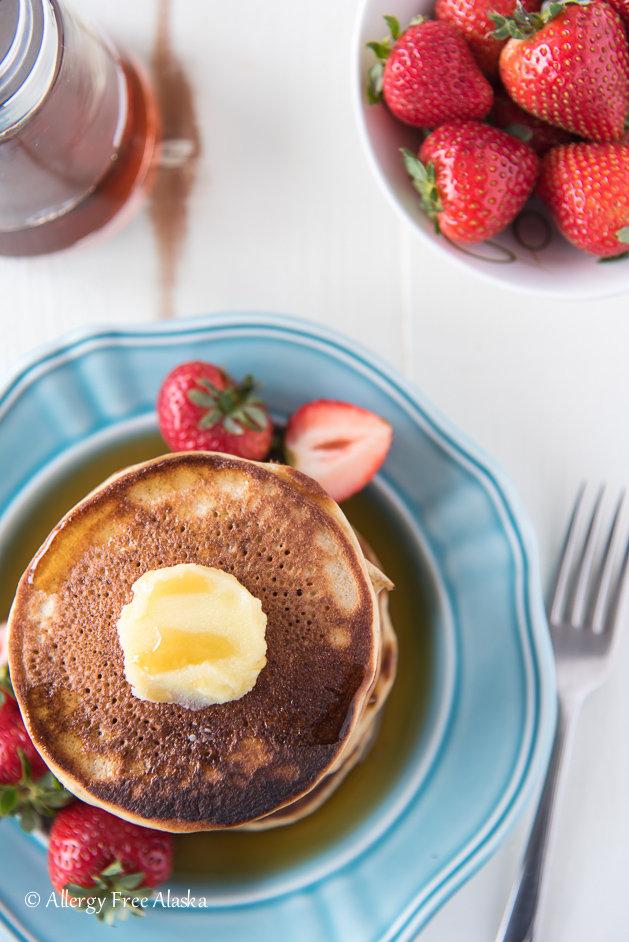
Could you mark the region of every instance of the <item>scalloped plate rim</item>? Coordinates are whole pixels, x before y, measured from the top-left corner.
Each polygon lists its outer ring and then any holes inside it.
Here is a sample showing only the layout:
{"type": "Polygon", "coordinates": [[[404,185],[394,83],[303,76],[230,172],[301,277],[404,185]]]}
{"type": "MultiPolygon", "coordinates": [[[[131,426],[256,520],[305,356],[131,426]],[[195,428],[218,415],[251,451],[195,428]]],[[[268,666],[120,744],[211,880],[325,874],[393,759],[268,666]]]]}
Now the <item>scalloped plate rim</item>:
{"type": "Polygon", "coordinates": [[[381,940],[402,940],[418,930],[438,907],[489,857],[513,825],[535,786],[546,764],[554,730],[554,678],[550,645],[545,628],[545,617],[540,594],[537,549],[532,530],[522,510],[512,485],[498,466],[445,418],[409,383],[390,367],[365,348],[336,332],[307,321],[282,315],[247,312],[230,312],[165,323],[134,326],[127,329],[98,326],[77,329],[52,343],[44,345],[19,360],[0,383],[0,418],[13,399],[52,361],[59,357],[80,357],[89,346],[104,341],[121,344],[156,341],[166,335],[185,337],[219,327],[261,328],[288,333],[323,344],[331,344],[352,363],[360,361],[383,378],[385,387],[391,386],[420,413],[433,436],[476,467],[478,476],[500,496],[519,542],[526,571],[526,626],[520,626],[520,633],[526,631],[531,658],[536,655],[540,681],[539,701],[536,705],[538,728],[517,786],[500,814],[480,840],[472,840],[451,863],[448,873],[441,871],[432,884],[422,888],[417,897],[381,940]]]}

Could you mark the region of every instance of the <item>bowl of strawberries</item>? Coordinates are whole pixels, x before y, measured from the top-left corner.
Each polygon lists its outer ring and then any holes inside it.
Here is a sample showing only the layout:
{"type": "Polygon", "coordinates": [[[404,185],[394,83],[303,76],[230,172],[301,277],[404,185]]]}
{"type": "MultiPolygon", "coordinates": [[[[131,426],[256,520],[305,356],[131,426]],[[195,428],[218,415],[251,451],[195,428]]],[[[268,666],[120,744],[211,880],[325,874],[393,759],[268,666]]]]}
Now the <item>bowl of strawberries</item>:
{"type": "Polygon", "coordinates": [[[456,264],[489,282],[524,293],[567,299],[599,298],[629,292],[629,133],[626,126],[629,101],[629,0],[562,0],[541,5],[539,0],[392,0],[384,10],[381,0],[363,0],[355,30],[354,99],[360,134],[370,164],[390,202],[421,239],[456,264]]]}

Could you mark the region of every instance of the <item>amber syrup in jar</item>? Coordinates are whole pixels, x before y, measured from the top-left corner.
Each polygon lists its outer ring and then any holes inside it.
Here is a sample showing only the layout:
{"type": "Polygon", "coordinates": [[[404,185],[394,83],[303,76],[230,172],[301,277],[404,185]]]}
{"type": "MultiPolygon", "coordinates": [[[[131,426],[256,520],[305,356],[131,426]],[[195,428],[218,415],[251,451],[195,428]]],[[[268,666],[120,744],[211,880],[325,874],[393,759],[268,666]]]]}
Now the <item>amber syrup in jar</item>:
{"type": "Polygon", "coordinates": [[[158,140],[158,114],[152,90],[137,64],[106,37],[73,16],[56,0],[0,0],[0,255],[31,256],[66,249],[110,223],[124,221],[148,189],[158,140]]]}

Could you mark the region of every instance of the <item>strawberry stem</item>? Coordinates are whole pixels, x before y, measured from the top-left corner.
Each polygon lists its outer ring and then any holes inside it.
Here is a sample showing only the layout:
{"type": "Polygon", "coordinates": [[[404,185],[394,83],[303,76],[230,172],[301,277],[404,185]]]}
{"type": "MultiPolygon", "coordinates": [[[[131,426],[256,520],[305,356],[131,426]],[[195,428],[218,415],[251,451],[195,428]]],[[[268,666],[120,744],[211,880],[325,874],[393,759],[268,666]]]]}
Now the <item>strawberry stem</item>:
{"type": "Polygon", "coordinates": [[[494,23],[496,27],[492,34],[495,39],[501,40],[510,38],[525,39],[534,35],[569,5],[588,6],[593,0],[558,0],[545,4],[540,12],[526,12],[520,0],[517,1],[512,18],[494,12],[488,13],[489,17],[494,23]]]}
{"type": "Polygon", "coordinates": [[[197,426],[200,429],[207,429],[222,423],[225,430],[234,435],[243,435],[246,428],[255,431],[264,431],[268,426],[270,421],[261,400],[256,393],[262,387],[248,374],[239,384],[226,386],[223,390],[217,389],[208,378],[197,378],[197,385],[201,388],[188,390],[187,397],[192,404],[204,410],[197,426]]]}

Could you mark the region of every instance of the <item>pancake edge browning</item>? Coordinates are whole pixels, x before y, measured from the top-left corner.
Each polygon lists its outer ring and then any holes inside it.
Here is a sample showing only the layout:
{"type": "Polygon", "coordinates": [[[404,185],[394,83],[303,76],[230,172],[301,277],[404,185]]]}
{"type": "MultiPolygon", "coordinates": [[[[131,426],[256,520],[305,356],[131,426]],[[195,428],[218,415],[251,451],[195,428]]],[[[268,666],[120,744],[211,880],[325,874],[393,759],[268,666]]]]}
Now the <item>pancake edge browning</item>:
{"type": "Polygon", "coordinates": [[[294,802],[262,818],[241,826],[238,830],[256,832],[287,826],[299,821],[315,812],[328,800],[355,767],[367,756],[376,740],[382,718],[382,711],[395,680],[398,658],[398,645],[397,638],[389,612],[388,592],[395,587],[382,572],[381,564],[367,541],[355,530],[367,562],[372,564],[372,582],[377,593],[381,630],[381,640],[376,677],[362,715],[352,733],[345,750],[334,765],[312,790],[294,802]]]}
{"type": "Polygon", "coordinates": [[[60,782],[79,798],[87,803],[104,808],[119,817],[141,825],[176,832],[232,828],[246,822],[220,823],[215,821],[174,818],[148,817],[96,796],[49,752],[31,719],[28,701],[29,686],[21,654],[19,621],[21,608],[20,600],[36,568],[55,547],[55,540],[62,539],[65,527],[72,523],[87,505],[107,495],[108,489],[115,488],[121,478],[127,478],[130,484],[134,478],[140,480],[146,469],[158,468],[161,464],[176,465],[180,462],[203,461],[209,457],[218,459],[220,466],[257,466],[274,474],[301,493],[305,500],[314,502],[336,525],[349,545],[364,584],[368,589],[372,602],[373,614],[371,656],[364,678],[354,696],[345,721],[339,747],[333,759],[312,784],[300,794],[279,802],[269,814],[293,803],[309,793],[333,769],[342,766],[347,755],[355,750],[356,742],[351,733],[362,717],[378,675],[378,663],[381,647],[381,632],[376,593],[373,587],[370,566],[364,556],[358,540],[340,508],[316,482],[290,467],[247,460],[208,452],[186,452],[171,454],[147,461],[116,473],[76,504],[55,527],[33,559],[22,578],[9,618],[8,647],[14,686],[29,734],[48,765],[60,782]]]}

